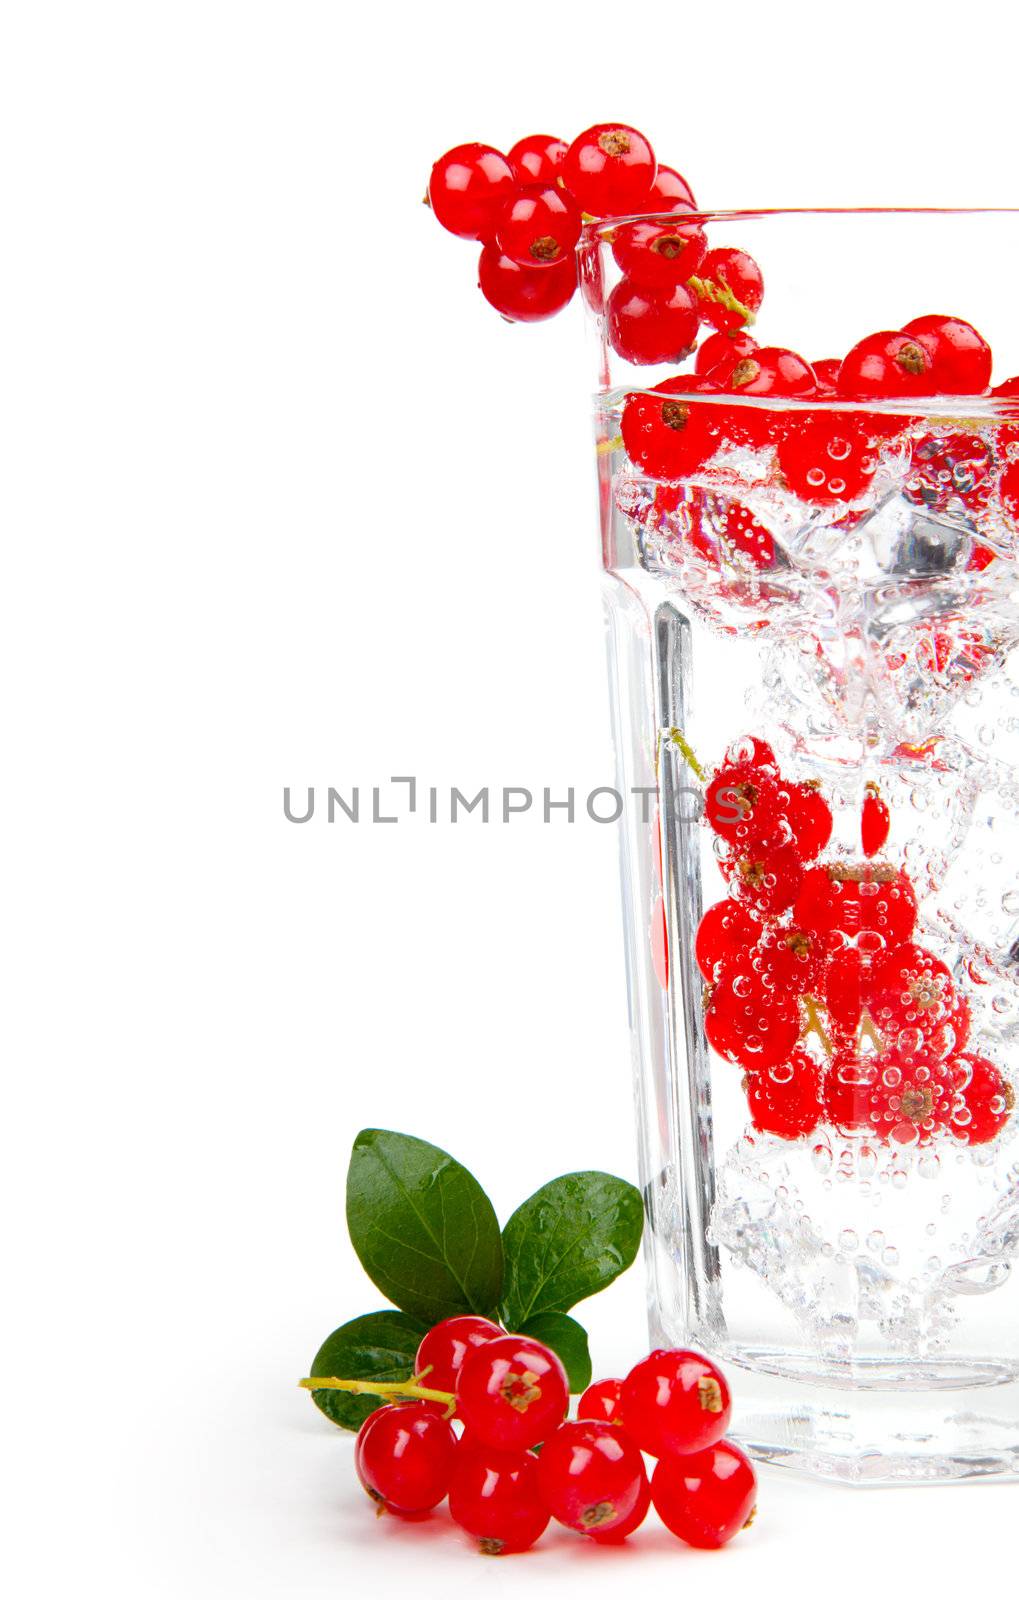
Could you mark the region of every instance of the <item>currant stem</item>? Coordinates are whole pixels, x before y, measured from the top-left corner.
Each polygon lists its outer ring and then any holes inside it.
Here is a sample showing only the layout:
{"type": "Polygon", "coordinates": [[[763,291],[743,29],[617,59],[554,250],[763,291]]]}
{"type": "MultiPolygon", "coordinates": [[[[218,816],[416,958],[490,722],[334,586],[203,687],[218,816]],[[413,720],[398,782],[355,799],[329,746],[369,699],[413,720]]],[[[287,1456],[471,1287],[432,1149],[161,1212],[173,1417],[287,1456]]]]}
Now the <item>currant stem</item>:
{"type": "Polygon", "coordinates": [[[671,727],[667,730],[672,743],[678,747],[687,763],[701,783],[706,782],[706,772],[697,759],[690,745],[686,739],[681,729],[671,727]]]}
{"type": "Polygon", "coordinates": [[[857,1043],[864,1038],[868,1038],[878,1051],[882,1051],[884,1047],[884,1041],[872,1021],[868,1013],[864,1011],[861,1018],[857,1043]]]}
{"type": "MultiPolygon", "coordinates": [[[[409,1380],[382,1382],[332,1377],[310,1377],[299,1380],[299,1386],[308,1390],[330,1390],[362,1395],[422,1400],[446,1404],[448,1417],[455,1413],[455,1394],[426,1387],[414,1379],[409,1380]]],[[[418,1376],[427,1376],[426,1372],[418,1376]]]]}
{"type": "Polygon", "coordinates": [[[807,1017],[807,1031],[816,1033],[828,1057],[832,1057],[833,1049],[830,1039],[821,1021],[816,1001],[810,995],[804,995],[802,998],[807,1017]]]}
{"type": "Polygon", "coordinates": [[[692,276],[686,280],[698,298],[722,305],[726,309],[732,311],[741,316],[745,328],[755,323],[754,313],[739,300],[727,285],[720,286],[709,279],[692,276]]]}

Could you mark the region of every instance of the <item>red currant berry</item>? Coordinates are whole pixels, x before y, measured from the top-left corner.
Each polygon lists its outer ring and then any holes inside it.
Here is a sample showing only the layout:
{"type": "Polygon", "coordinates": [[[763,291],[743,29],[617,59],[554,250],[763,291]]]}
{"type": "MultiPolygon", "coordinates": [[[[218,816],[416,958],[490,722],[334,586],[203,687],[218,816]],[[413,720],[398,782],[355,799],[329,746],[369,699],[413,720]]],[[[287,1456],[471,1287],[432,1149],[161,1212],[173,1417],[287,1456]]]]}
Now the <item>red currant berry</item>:
{"type": "Polygon", "coordinates": [[[511,321],[532,322],[543,320],[555,314],[567,304],[574,294],[577,281],[576,259],[572,254],[565,259],[550,266],[530,268],[522,267],[505,255],[496,243],[488,243],[482,250],[479,265],[479,286],[486,299],[503,317],[511,321]]]}
{"type": "Polygon", "coordinates": [[[516,185],[516,178],[508,159],[492,147],[479,143],[469,143],[455,147],[443,155],[433,166],[428,189],[428,200],[433,213],[442,226],[459,237],[487,241],[493,237],[498,216],[516,185]]]}
{"type": "Polygon", "coordinates": [[[875,1080],[869,1091],[869,1104],[866,1125],[869,1133],[882,1141],[909,1147],[929,1143],[936,1133],[949,1128],[957,1108],[958,1098],[953,1071],[948,1064],[923,1056],[904,1058],[896,1050],[882,1054],[877,1060],[875,1080]]]}
{"type": "Polygon", "coordinates": [[[461,1443],[449,1490],[449,1508],[452,1520],[478,1541],[482,1553],[492,1555],[510,1554],[527,1550],[541,1537],[551,1518],[541,1498],[538,1485],[538,1458],[526,1452],[504,1453],[464,1437],[461,1443]]]}
{"type": "Polygon", "coordinates": [[[651,1503],[650,1485],[645,1472],[641,1483],[638,1500],[628,1517],[621,1520],[610,1528],[590,1530],[588,1536],[597,1543],[610,1544],[617,1544],[622,1542],[644,1522],[651,1503]]]}
{"type": "Polygon", "coordinates": [[[528,135],[516,142],[507,153],[507,159],[513,170],[518,183],[522,185],[554,183],[558,178],[567,149],[566,142],[553,136],[542,134],[528,135]]]}
{"type": "Polygon", "coordinates": [[[779,347],[760,347],[735,364],[723,386],[741,397],[783,396],[794,397],[810,397],[816,392],[816,378],[810,365],[796,353],[779,347]]]}
{"type": "Polygon", "coordinates": [[[633,393],[626,396],[621,421],[621,433],[628,457],[637,468],[653,478],[674,479],[689,475],[717,452],[719,441],[709,415],[710,408],[680,397],[689,395],[697,380],[678,376],[656,385],[650,394],[633,393]]]}
{"type": "Polygon", "coordinates": [[[905,943],[874,957],[867,985],[866,1006],[874,1024],[887,1044],[905,1034],[904,1044],[936,1043],[944,1037],[943,1030],[950,1017],[955,999],[955,990],[948,968],[932,953],[913,943],[905,943]]]}
{"type": "Polygon", "coordinates": [[[738,901],[727,898],[710,907],[702,917],[696,934],[695,955],[699,969],[707,982],[714,982],[719,978],[726,963],[736,956],[747,953],[755,943],[760,932],[760,925],[738,901]]]}
{"type": "Polygon", "coordinates": [[[622,1392],[622,1413],[624,1432],[645,1452],[657,1456],[691,1453],[707,1449],[725,1434],[731,1418],[732,1405],[728,1384],[721,1370],[705,1356],[688,1349],[658,1349],[636,1365],[624,1381],[622,1392]]]}
{"type": "MultiPolygon", "coordinates": [[[[825,956],[821,937],[793,926],[772,926],[765,927],[757,945],[748,958],[760,974],[763,982],[772,989],[785,990],[797,995],[817,992],[821,982],[825,956]]],[[[736,963],[745,966],[748,960],[741,956],[736,958],[736,963]]]]}
{"type": "Polygon", "coordinates": [[[761,738],[751,735],[744,735],[730,744],[725,753],[725,763],[731,766],[735,766],[760,769],[774,776],[778,775],[778,763],[771,745],[761,738]]]}
{"type": "Polygon", "coordinates": [[[561,176],[566,187],[587,214],[597,217],[613,217],[646,210],[651,187],[658,169],[652,146],[640,132],[624,124],[600,124],[587,129],[572,142],[564,157],[561,176]]]}
{"type": "Polygon", "coordinates": [[[730,1441],[723,1440],[699,1455],[660,1460],[655,1470],[651,1484],[652,1501],[659,1516],[672,1533],[695,1548],[718,1549],[753,1521],[756,1504],[756,1478],[748,1456],[730,1441]]]}
{"type": "Polygon", "coordinates": [[[618,356],[634,364],[647,365],[681,361],[692,349],[696,338],[698,315],[694,298],[684,285],[678,283],[670,290],[653,291],[641,287],[624,278],[613,289],[607,302],[607,327],[609,342],[618,356]]]}
{"type": "Polygon", "coordinates": [[[788,488],[802,499],[819,504],[832,504],[857,500],[871,488],[879,459],[867,436],[866,421],[845,413],[838,415],[815,413],[799,420],[780,435],[777,449],[779,466],[788,488]]]}
{"type": "Polygon", "coordinates": [[[789,844],[773,848],[758,847],[748,855],[721,864],[732,894],[740,899],[760,916],[775,916],[792,906],[800,893],[804,877],[803,863],[794,845],[789,844]]]}
{"type": "Polygon", "coordinates": [[[553,184],[536,184],[519,189],[507,203],[498,220],[496,241],[503,254],[518,265],[527,268],[548,267],[561,262],[573,253],[581,232],[581,215],[573,201],[553,184]]]}
{"type": "Polygon", "coordinates": [[[1011,1084],[990,1060],[980,1055],[960,1053],[950,1062],[959,1097],[952,1118],[952,1129],[971,1146],[984,1145],[997,1137],[1007,1124],[1015,1108],[1015,1093],[1011,1084]]]}
{"type": "Polygon", "coordinates": [[[739,969],[735,974],[725,973],[714,987],[704,1018],[705,1031],[709,1042],[719,1055],[744,1067],[754,1070],[763,1069],[788,1060],[800,1034],[800,1014],[797,999],[788,993],[773,993],[755,976],[739,969]]]}
{"type": "Polygon", "coordinates": [[[795,1049],[788,1061],[765,1070],[747,1072],[745,1086],[752,1124],[758,1130],[790,1141],[811,1134],[817,1127],[822,1115],[821,1097],[822,1079],[820,1067],[805,1050],[795,1049]]]}
{"type": "Polygon", "coordinates": [[[958,509],[965,513],[983,510],[990,501],[993,484],[994,456],[988,444],[977,433],[953,432],[948,434],[931,434],[914,445],[910,474],[903,491],[910,502],[939,511],[958,509]]]}
{"type": "Polygon", "coordinates": [[[877,1082],[877,1054],[861,1055],[853,1047],[844,1047],[834,1053],[824,1080],[822,1096],[825,1119],[833,1126],[844,1133],[859,1132],[869,1127],[870,1097],[877,1082]]]}
{"type": "Polygon", "coordinates": [[[701,376],[709,377],[720,386],[726,384],[738,362],[756,352],[758,348],[757,342],[748,334],[735,332],[715,332],[707,337],[698,348],[695,361],[695,372],[701,376]]]}
{"type": "Polygon", "coordinates": [[[870,975],[870,960],[855,947],[848,947],[831,953],[824,972],[823,997],[832,1030],[839,1035],[855,1039],[867,1001],[867,991],[870,975]]]}
{"type": "Polygon", "coordinates": [[[676,210],[696,210],[696,201],[688,183],[678,172],[668,166],[660,166],[648,192],[645,209],[651,212],[661,213],[676,210]]]}
{"type": "Polygon", "coordinates": [[[752,320],[762,303],[764,291],[763,277],[757,263],[746,253],[731,247],[709,250],[698,277],[702,286],[701,311],[704,320],[721,330],[739,330],[752,320]]]}
{"type": "Polygon", "coordinates": [[[698,269],[708,247],[703,229],[698,223],[684,221],[678,218],[673,224],[644,221],[623,224],[616,229],[612,248],[615,260],[631,283],[652,290],[667,290],[679,283],[683,283],[698,269]]]}
{"type": "Polygon", "coordinates": [[[841,366],[841,358],[822,358],[811,362],[817,382],[818,396],[825,399],[834,398],[838,391],[838,377],[841,366]]]}
{"type": "Polygon", "coordinates": [[[939,394],[984,394],[989,386],[992,363],[992,349],[972,325],[958,318],[936,315],[924,315],[906,324],[903,332],[915,338],[926,350],[931,360],[934,391],[939,394]]]}
{"type": "Polygon", "coordinates": [[[789,792],[777,778],[770,777],[764,771],[724,765],[715,772],[706,789],[704,815],[711,829],[732,847],[746,853],[765,842],[782,842],[790,836],[784,826],[788,808],[789,792]]]}
{"type": "Polygon", "coordinates": [[[794,906],[794,919],[799,926],[827,937],[828,948],[835,949],[865,932],[872,944],[876,935],[888,947],[901,944],[908,938],[916,924],[917,902],[912,886],[904,873],[882,865],[866,863],[859,866],[830,863],[808,869],[794,906]]]}
{"type": "Polygon", "coordinates": [[[543,1501],[558,1522],[579,1532],[608,1531],[629,1519],[637,1506],[646,1475],[640,1451],[621,1428],[605,1421],[582,1420],[564,1423],[543,1446],[539,1459],[538,1482],[543,1501]]]}
{"type": "Polygon", "coordinates": [[[801,859],[806,862],[817,856],[828,843],[833,829],[832,813],[816,781],[809,781],[789,785],[788,819],[792,834],[792,840],[801,859]]]}
{"type": "Polygon", "coordinates": [[[415,1374],[420,1374],[429,1369],[426,1387],[445,1392],[455,1391],[457,1377],[467,1355],[471,1350],[502,1336],[503,1331],[498,1325],[483,1317],[470,1315],[461,1315],[445,1319],[434,1326],[422,1339],[415,1358],[415,1374]]]}
{"type": "Polygon", "coordinates": [[[447,1495],[458,1444],[448,1421],[426,1403],[418,1402],[383,1407],[369,1414],[358,1435],[355,1450],[355,1468],[363,1487],[375,1501],[398,1513],[412,1515],[432,1509],[447,1495]]]}
{"type": "Polygon", "coordinates": [[[459,1374],[456,1388],[457,1414],[473,1437],[499,1450],[523,1450],[548,1438],[566,1415],[569,1399],[568,1381],[560,1359],[539,1341],[508,1333],[468,1353],[459,1374]]]}
{"type": "Polygon", "coordinates": [[[607,1379],[594,1382],[583,1393],[577,1407],[577,1416],[579,1420],[590,1420],[612,1423],[617,1426],[621,1426],[620,1408],[622,1385],[621,1380],[607,1379]]]}
{"type": "Polygon", "coordinates": [[[841,364],[838,385],[841,394],[861,399],[888,399],[934,393],[931,357],[919,340],[905,333],[883,331],[869,335],[851,349],[841,364]]]}
{"type": "Polygon", "coordinates": [[[878,785],[869,781],[866,785],[861,816],[861,843],[864,855],[869,858],[879,853],[886,843],[890,832],[891,820],[889,808],[880,793],[878,785]]]}

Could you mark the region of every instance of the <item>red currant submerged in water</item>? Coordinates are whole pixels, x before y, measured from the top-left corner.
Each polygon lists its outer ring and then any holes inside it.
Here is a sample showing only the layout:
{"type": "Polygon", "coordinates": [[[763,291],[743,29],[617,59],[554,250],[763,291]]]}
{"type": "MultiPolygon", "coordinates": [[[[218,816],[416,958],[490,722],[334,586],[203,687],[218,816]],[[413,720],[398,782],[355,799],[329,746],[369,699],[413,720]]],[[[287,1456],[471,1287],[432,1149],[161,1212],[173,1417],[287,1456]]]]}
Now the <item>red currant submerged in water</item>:
{"type": "Polygon", "coordinates": [[[977,434],[955,431],[928,435],[916,443],[913,449],[910,475],[902,491],[912,503],[940,510],[956,507],[970,513],[984,510],[991,499],[995,459],[989,444],[977,434]]]}
{"type": "Polygon", "coordinates": [[[636,1365],[622,1384],[622,1414],[624,1430],[640,1449],[657,1456],[694,1452],[709,1448],[725,1434],[731,1418],[731,1397],[726,1379],[714,1362],[694,1351],[685,1349],[659,1350],[636,1365]]]}
{"type": "Polygon", "coordinates": [[[726,970],[713,989],[704,1019],[705,1032],[709,1042],[719,1055],[747,1069],[763,1069],[786,1062],[801,1033],[799,1007],[795,997],[786,993],[774,993],[757,978],[742,970],[733,972],[726,970]]]}
{"type": "Polygon", "coordinates": [[[818,504],[831,504],[856,500],[870,489],[878,464],[878,455],[869,440],[865,421],[848,415],[817,414],[796,420],[780,437],[777,449],[779,466],[788,487],[802,499],[818,504]]]}
{"type": "Polygon", "coordinates": [[[856,866],[831,863],[810,868],[805,876],[793,910],[796,924],[824,936],[830,948],[837,949],[863,932],[878,936],[884,945],[892,947],[907,941],[916,923],[917,905],[914,889],[904,873],[882,865],[866,863],[856,866]]]}
{"type": "Polygon", "coordinates": [[[931,356],[919,340],[907,333],[884,331],[869,335],[852,348],[843,360],[839,371],[838,387],[841,394],[861,399],[890,399],[934,393],[931,356]]]}
{"type": "Polygon", "coordinates": [[[820,1067],[805,1050],[795,1049],[788,1061],[766,1070],[747,1072],[745,1086],[752,1124],[758,1131],[770,1133],[783,1139],[794,1140],[813,1132],[820,1121],[822,1112],[821,1100],[822,1078],[820,1067]]]}
{"type": "Polygon", "coordinates": [[[822,1093],[824,1114],[830,1124],[845,1133],[853,1133],[869,1126],[870,1095],[877,1080],[877,1055],[859,1055],[853,1047],[845,1046],[834,1053],[824,1080],[822,1093]]]}
{"type": "Polygon", "coordinates": [[[681,478],[695,470],[717,452],[720,443],[717,429],[712,427],[709,407],[696,405],[692,400],[681,398],[696,390],[698,379],[678,377],[657,384],[651,394],[630,393],[625,401],[621,420],[621,432],[626,452],[633,464],[653,478],[668,479],[681,478]]]}
{"type": "Polygon", "coordinates": [[[780,843],[789,838],[788,827],[784,828],[789,796],[779,779],[761,771],[725,764],[716,771],[705,792],[704,814],[711,829],[734,848],[747,852],[765,841],[780,843]]]}
{"type": "Polygon", "coordinates": [[[674,210],[696,210],[696,200],[688,183],[678,172],[668,166],[659,166],[647,196],[645,209],[651,212],[666,212],[674,210]]]}
{"type": "Polygon", "coordinates": [[[675,284],[685,282],[699,267],[707,248],[704,230],[698,223],[684,221],[679,216],[673,224],[645,221],[624,224],[616,229],[612,247],[615,260],[631,283],[653,290],[668,290],[675,284]]]}
{"type": "Polygon", "coordinates": [[[698,313],[694,297],[684,285],[678,284],[671,289],[653,290],[644,288],[624,278],[613,289],[607,302],[607,324],[609,343],[619,356],[633,364],[648,365],[679,361],[693,349],[698,325],[698,313]]]}
{"type": "Polygon", "coordinates": [[[752,1522],[756,1503],[756,1477],[748,1457],[731,1442],[723,1440],[698,1455],[661,1460],[655,1470],[651,1484],[652,1500],[658,1514],[670,1531],[692,1546],[705,1549],[718,1549],[752,1522]]]}
{"type": "Polygon", "coordinates": [[[563,160],[561,176],[565,185],[585,213],[598,217],[613,217],[646,210],[651,186],[658,169],[652,146],[640,132],[626,125],[605,123],[588,128],[571,143],[563,160]]]}
{"type": "Polygon", "coordinates": [[[952,1121],[953,1130],[971,1146],[988,1144],[1004,1129],[1015,1108],[1015,1092],[996,1065],[982,1055],[960,1053],[950,1062],[959,1097],[952,1121]]]}
{"type": "Polygon", "coordinates": [[[525,1336],[508,1334],[487,1343],[467,1355],[456,1382],[457,1414],[472,1437],[501,1450],[523,1450],[548,1438],[566,1415],[570,1395],[565,1371],[558,1357],[548,1348],[525,1336]]]}
{"type": "Polygon", "coordinates": [[[940,394],[983,394],[991,381],[992,349],[972,325],[958,318],[939,315],[924,315],[906,324],[903,331],[924,347],[931,359],[934,390],[940,394]]]}
{"type": "Polygon", "coordinates": [[[573,201],[553,184],[537,184],[522,188],[508,201],[498,220],[496,241],[502,252],[518,265],[529,268],[553,266],[573,253],[581,232],[581,215],[573,201]]]}
{"type": "Polygon", "coordinates": [[[363,1487],[373,1499],[399,1514],[415,1515],[431,1509],[443,1499],[448,1491],[458,1445],[449,1422],[426,1403],[419,1402],[383,1407],[371,1413],[360,1430],[355,1447],[355,1468],[363,1487]]]}
{"type": "Polygon", "coordinates": [[[695,371],[698,375],[708,377],[720,385],[726,384],[737,363],[758,350],[758,343],[749,334],[717,332],[708,336],[698,348],[695,361],[695,371]]]}
{"type": "Polygon", "coordinates": [[[449,1508],[452,1519],[478,1541],[482,1553],[492,1555],[516,1553],[530,1548],[546,1529],[551,1515],[541,1499],[538,1484],[538,1458],[526,1452],[504,1453],[477,1443],[465,1436],[460,1445],[449,1491],[449,1508]]]}
{"type": "Polygon", "coordinates": [[[520,185],[553,183],[559,175],[568,146],[565,141],[549,135],[536,134],[527,136],[516,142],[507,153],[507,159],[520,185]]]}
{"type": "Polygon", "coordinates": [[[914,943],[904,943],[875,957],[870,970],[866,996],[867,1010],[886,1044],[904,1034],[917,1041],[940,1043],[955,1000],[954,986],[948,967],[929,951],[914,943]]]}
{"type": "Polygon", "coordinates": [[[861,815],[861,842],[864,855],[869,858],[874,856],[884,847],[890,832],[891,821],[889,809],[881,795],[877,783],[869,782],[866,786],[861,815]]]}
{"type": "Polygon", "coordinates": [[[595,1381],[585,1390],[578,1403],[577,1418],[611,1423],[621,1427],[621,1417],[620,1410],[622,1385],[621,1380],[613,1379],[595,1381]]]}
{"type": "Polygon", "coordinates": [[[704,260],[699,276],[705,290],[701,303],[701,316],[719,330],[740,330],[759,309],[764,295],[763,277],[756,261],[743,251],[731,248],[720,248],[709,251],[704,260]]]}
{"type": "Polygon", "coordinates": [[[497,218],[516,185],[516,178],[508,159],[492,147],[479,143],[469,143],[452,148],[434,164],[429,182],[428,199],[433,213],[442,226],[457,236],[470,239],[489,240],[493,237],[497,218]]]}
{"type": "Polygon", "coordinates": [[[727,962],[739,954],[747,952],[755,944],[762,927],[739,902],[732,899],[726,899],[710,907],[702,917],[696,934],[695,954],[699,969],[707,982],[713,982],[717,980],[727,962]]]}
{"type": "Polygon", "coordinates": [[[789,785],[788,816],[794,844],[801,859],[806,862],[814,858],[828,843],[832,833],[833,821],[832,813],[816,781],[808,781],[789,785]]]}
{"type": "Polygon", "coordinates": [[[606,1421],[580,1420],[566,1423],[545,1443],[539,1456],[538,1479],[542,1499],[556,1520],[577,1532],[609,1531],[630,1519],[641,1498],[641,1487],[646,1478],[641,1452],[622,1429],[606,1421]]]}
{"type": "Polygon", "coordinates": [[[422,1339],[415,1358],[415,1374],[420,1374],[429,1368],[426,1387],[439,1391],[454,1392],[460,1368],[470,1351],[503,1335],[503,1330],[493,1322],[480,1316],[462,1315],[445,1319],[434,1326],[422,1339]]]}
{"type": "Polygon", "coordinates": [[[575,292],[577,280],[577,267],[574,255],[550,266],[530,268],[521,267],[502,252],[495,242],[486,245],[481,254],[479,265],[479,286],[486,299],[501,315],[511,321],[532,322],[543,320],[555,314],[567,304],[575,292]]]}
{"type": "Polygon", "coordinates": [[[947,1130],[951,1124],[958,1100],[953,1071],[948,1063],[922,1057],[903,1058],[897,1050],[878,1057],[876,1078],[869,1092],[868,1114],[864,1125],[878,1140],[908,1147],[928,1144],[939,1131],[947,1130]]]}

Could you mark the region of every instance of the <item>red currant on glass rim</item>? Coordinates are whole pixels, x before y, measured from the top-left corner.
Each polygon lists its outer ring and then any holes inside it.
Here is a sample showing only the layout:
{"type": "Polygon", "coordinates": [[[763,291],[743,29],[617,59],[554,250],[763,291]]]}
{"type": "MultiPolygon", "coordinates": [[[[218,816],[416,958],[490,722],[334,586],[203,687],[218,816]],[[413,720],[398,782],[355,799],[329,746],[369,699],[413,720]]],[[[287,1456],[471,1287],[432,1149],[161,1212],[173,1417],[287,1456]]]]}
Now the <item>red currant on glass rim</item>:
{"type": "Polygon", "coordinates": [[[445,1319],[434,1326],[422,1339],[415,1358],[414,1372],[417,1376],[428,1370],[427,1387],[438,1391],[453,1392],[460,1369],[470,1351],[503,1335],[503,1330],[488,1319],[473,1315],[462,1315],[445,1319]]]}
{"type": "Polygon", "coordinates": [[[449,1490],[449,1509],[452,1520],[478,1541],[482,1553],[492,1555],[518,1553],[531,1547],[546,1529],[551,1517],[539,1494],[536,1456],[526,1452],[505,1453],[476,1442],[466,1434],[460,1444],[449,1490]]]}
{"type": "Polygon", "coordinates": [[[609,341],[614,351],[625,360],[638,365],[648,365],[680,361],[693,349],[698,325],[698,312],[694,297],[684,285],[678,284],[671,289],[651,290],[623,278],[612,291],[607,302],[607,328],[609,341]]]}
{"type": "Polygon", "coordinates": [[[582,1420],[564,1423],[543,1446],[539,1459],[538,1479],[541,1496],[556,1521],[579,1532],[610,1531],[630,1519],[640,1501],[646,1475],[640,1451],[623,1430],[609,1422],[582,1420]]]}
{"type": "Polygon", "coordinates": [[[737,249],[721,248],[708,251],[699,274],[704,290],[701,306],[701,316],[719,330],[728,331],[741,329],[759,309],[764,296],[764,283],[760,268],[751,256],[737,249]]]}
{"type": "Polygon", "coordinates": [[[575,292],[577,280],[576,260],[572,254],[563,260],[544,267],[521,267],[502,252],[495,242],[484,245],[479,262],[479,286],[486,299],[505,318],[512,321],[533,322],[543,320],[555,314],[567,304],[575,292]]]}
{"type": "Polygon", "coordinates": [[[594,1382],[585,1390],[578,1403],[577,1412],[578,1420],[591,1420],[611,1423],[617,1426],[622,1425],[620,1412],[622,1383],[618,1379],[606,1379],[594,1382]]]}
{"type": "Polygon", "coordinates": [[[428,201],[436,218],[444,228],[459,237],[484,240],[492,239],[498,214],[515,188],[517,180],[508,159],[492,147],[479,143],[469,143],[455,147],[441,156],[432,169],[428,190],[428,201]]]}
{"type": "Polygon", "coordinates": [[[603,123],[587,129],[571,143],[563,160],[561,174],[564,184],[585,213],[598,217],[618,216],[647,210],[649,193],[657,170],[656,158],[648,140],[636,130],[624,124],[603,123]]]}
{"type": "Polygon", "coordinates": [[[726,383],[737,363],[757,350],[759,345],[749,334],[734,332],[715,332],[704,340],[697,350],[694,371],[701,376],[709,377],[720,386],[726,383]]]}
{"type": "Polygon", "coordinates": [[[519,189],[507,203],[498,220],[496,241],[502,252],[518,265],[531,268],[551,266],[572,254],[579,238],[582,224],[580,213],[573,201],[553,184],[536,184],[519,189]]]}
{"type": "Polygon", "coordinates": [[[519,183],[523,185],[552,183],[557,179],[568,147],[565,141],[546,134],[533,134],[525,137],[515,143],[507,153],[507,159],[519,183]]]}
{"type": "Polygon", "coordinates": [[[676,284],[684,282],[697,270],[707,249],[705,234],[700,225],[677,217],[674,223],[643,221],[623,224],[616,228],[612,248],[615,260],[631,283],[650,289],[667,290],[676,284]]]}
{"type": "Polygon", "coordinates": [[[655,1470],[651,1486],[652,1500],[658,1514],[670,1531],[692,1546],[705,1549],[718,1549],[752,1522],[756,1503],[756,1479],[750,1460],[737,1446],[723,1440],[697,1455],[662,1459],[655,1470]]]}
{"type": "Polygon", "coordinates": [[[650,212],[665,212],[673,210],[696,210],[696,201],[690,187],[685,178],[673,169],[666,166],[659,166],[649,191],[644,209],[650,212]]]}
{"type": "Polygon", "coordinates": [[[449,1422],[426,1403],[418,1402],[382,1407],[369,1414],[358,1435],[355,1447],[355,1468],[360,1481],[370,1497],[397,1514],[416,1515],[432,1509],[447,1495],[458,1445],[449,1422]]]}
{"type": "Polygon", "coordinates": [[[639,1362],[624,1381],[622,1392],[622,1415],[624,1432],[645,1452],[658,1456],[701,1451],[723,1437],[731,1419],[731,1398],[727,1382],[719,1368],[706,1357],[687,1349],[659,1350],[639,1362]]]}
{"type": "Polygon", "coordinates": [[[991,383],[992,349],[972,325],[958,318],[939,315],[924,315],[906,324],[903,331],[914,338],[927,352],[931,360],[934,391],[940,394],[983,394],[991,383]]]}
{"type": "Polygon", "coordinates": [[[826,398],[834,397],[837,392],[838,384],[838,377],[841,366],[841,358],[822,358],[811,362],[817,381],[819,398],[826,398]]]}
{"type": "Polygon", "coordinates": [[[459,1374],[456,1388],[457,1414],[471,1437],[501,1450],[523,1450],[548,1438],[568,1412],[569,1392],[565,1371],[557,1355],[537,1341],[521,1335],[506,1334],[468,1353],[459,1374]]]}

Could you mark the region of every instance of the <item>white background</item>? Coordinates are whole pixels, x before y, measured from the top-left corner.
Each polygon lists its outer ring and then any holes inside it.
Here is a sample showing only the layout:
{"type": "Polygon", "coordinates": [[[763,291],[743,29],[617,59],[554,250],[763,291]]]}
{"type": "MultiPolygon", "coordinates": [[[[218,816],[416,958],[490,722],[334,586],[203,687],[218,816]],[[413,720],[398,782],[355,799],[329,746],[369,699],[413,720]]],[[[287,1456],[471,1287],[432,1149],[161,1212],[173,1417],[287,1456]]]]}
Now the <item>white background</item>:
{"type": "MultiPolygon", "coordinates": [[[[1014,202],[1014,37],[1001,7],[902,4],[528,7],[227,3],[23,4],[6,5],[0,30],[0,489],[2,512],[4,1049],[5,1391],[0,1429],[11,1461],[4,1554],[18,1595],[211,1596],[617,1592],[620,1581],[854,1594],[896,1568],[918,1592],[945,1593],[1010,1549],[1015,1488],[855,1494],[766,1476],[758,1526],[708,1566],[652,1525],[623,1552],[592,1550],[562,1533],[530,1557],[481,1564],[439,1519],[425,1531],[374,1520],[351,1477],[350,1446],[293,1387],[325,1332],[379,1301],[346,1244],[341,1190],[351,1136],[370,1123],[432,1137],[478,1171],[503,1214],[546,1177],[584,1165],[635,1173],[613,830],[586,823],[286,824],[282,787],[371,785],[410,772],[423,783],[587,789],[611,781],[588,426],[589,367],[577,309],[547,327],[507,328],[476,294],[473,248],[442,233],[420,203],[431,160],[454,142],[574,131],[608,116],[638,123],[709,205],[1014,202]]],[[[597,1370],[616,1371],[642,1351],[641,1269],[586,1308],[597,1370]]]]}

